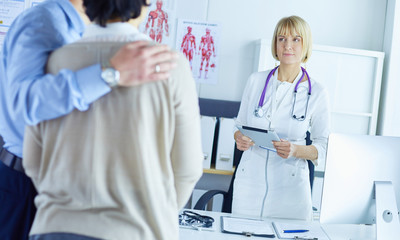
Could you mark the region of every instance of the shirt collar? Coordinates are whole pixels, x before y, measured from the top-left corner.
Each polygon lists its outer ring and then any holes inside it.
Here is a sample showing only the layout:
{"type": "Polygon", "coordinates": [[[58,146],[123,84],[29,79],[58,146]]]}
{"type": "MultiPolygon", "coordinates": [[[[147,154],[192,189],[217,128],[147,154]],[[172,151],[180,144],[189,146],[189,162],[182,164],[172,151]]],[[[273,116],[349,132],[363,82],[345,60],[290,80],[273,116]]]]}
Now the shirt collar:
{"type": "Polygon", "coordinates": [[[140,32],[139,32],[137,28],[126,22],[119,22],[115,23],[110,23],[105,26],[107,27],[101,27],[100,25],[96,24],[90,24],[86,29],[83,35],[83,38],[91,38],[99,36],[105,36],[126,35],[142,35],[143,40],[152,40],[140,32]]]}
{"type": "Polygon", "coordinates": [[[81,36],[85,29],[85,24],[84,22],[77,11],[74,7],[69,0],[60,0],[62,1],[58,1],[58,2],[62,8],[67,14],[66,14],[74,27],[80,34],[81,36]]]}

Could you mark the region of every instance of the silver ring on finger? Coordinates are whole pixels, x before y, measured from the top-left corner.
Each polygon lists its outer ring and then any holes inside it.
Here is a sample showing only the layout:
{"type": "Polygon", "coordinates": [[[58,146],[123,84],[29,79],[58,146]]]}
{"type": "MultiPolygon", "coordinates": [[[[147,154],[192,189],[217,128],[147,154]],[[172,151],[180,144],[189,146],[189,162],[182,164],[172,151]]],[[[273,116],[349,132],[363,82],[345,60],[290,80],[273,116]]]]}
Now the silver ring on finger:
{"type": "Polygon", "coordinates": [[[159,66],[158,63],[155,67],[155,73],[159,73],[161,70],[160,64],[159,66]]]}

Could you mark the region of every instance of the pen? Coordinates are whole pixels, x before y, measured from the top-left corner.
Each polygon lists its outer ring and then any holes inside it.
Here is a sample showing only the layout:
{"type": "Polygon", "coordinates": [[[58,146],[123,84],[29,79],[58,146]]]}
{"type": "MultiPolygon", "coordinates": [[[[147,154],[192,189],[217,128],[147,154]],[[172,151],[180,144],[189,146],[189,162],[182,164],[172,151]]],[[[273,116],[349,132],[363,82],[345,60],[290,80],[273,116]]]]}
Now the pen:
{"type": "Polygon", "coordinates": [[[302,233],[307,232],[310,230],[301,229],[297,229],[295,230],[283,230],[283,233],[302,233]]]}

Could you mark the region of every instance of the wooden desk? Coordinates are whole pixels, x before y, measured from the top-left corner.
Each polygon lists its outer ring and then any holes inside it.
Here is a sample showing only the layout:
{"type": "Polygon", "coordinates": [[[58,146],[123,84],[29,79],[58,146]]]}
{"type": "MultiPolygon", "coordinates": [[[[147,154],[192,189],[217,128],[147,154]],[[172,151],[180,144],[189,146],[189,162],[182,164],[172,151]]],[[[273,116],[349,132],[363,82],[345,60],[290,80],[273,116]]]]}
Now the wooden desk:
{"type": "MultiPolygon", "coordinates": [[[[331,240],[375,240],[376,238],[375,226],[371,226],[350,224],[323,224],[322,227],[325,231],[331,240]]],[[[200,211],[195,211],[201,214],[210,216],[214,218],[215,231],[199,231],[192,229],[184,228],[180,228],[180,240],[238,240],[249,239],[249,237],[239,235],[222,233],[220,230],[220,216],[232,216],[232,214],[222,213],[218,212],[200,211]]],[[[270,238],[264,238],[251,236],[250,238],[257,239],[268,239],[270,238]]],[[[271,221],[278,220],[278,219],[267,219],[271,221]]],[[[297,221],[289,220],[292,222],[300,222],[302,221],[297,221]]],[[[281,222],[286,220],[279,219],[281,222]]],[[[278,239],[277,237],[271,239],[278,239]]]]}

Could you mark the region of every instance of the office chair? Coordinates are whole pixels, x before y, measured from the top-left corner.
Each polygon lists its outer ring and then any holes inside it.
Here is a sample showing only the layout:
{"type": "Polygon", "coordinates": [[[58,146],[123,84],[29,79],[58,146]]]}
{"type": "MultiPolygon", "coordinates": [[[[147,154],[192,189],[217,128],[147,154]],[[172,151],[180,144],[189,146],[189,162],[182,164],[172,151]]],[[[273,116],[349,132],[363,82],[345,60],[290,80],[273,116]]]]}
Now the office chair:
{"type": "Polygon", "coordinates": [[[215,196],[219,194],[221,194],[223,197],[222,209],[221,210],[222,212],[231,213],[232,211],[232,205],[233,189],[233,185],[235,178],[237,170],[237,167],[240,161],[243,151],[241,151],[236,148],[236,143],[235,146],[234,159],[233,163],[236,167],[232,176],[230,183],[229,188],[227,192],[222,190],[210,190],[203,194],[196,203],[193,209],[200,210],[205,210],[206,206],[211,199],[215,196]]]}

